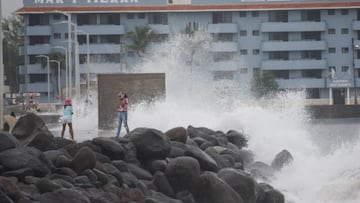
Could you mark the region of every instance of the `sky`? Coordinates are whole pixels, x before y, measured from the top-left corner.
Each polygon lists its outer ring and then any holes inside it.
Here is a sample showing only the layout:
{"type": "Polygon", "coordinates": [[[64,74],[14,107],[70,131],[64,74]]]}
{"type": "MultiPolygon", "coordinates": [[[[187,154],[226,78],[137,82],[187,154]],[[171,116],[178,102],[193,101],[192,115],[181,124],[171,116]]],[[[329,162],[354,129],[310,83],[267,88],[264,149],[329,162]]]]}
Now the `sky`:
{"type": "Polygon", "coordinates": [[[3,17],[7,17],[9,16],[19,8],[21,8],[23,5],[23,0],[0,0],[2,2],[1,7],[2,5],[2,15],[3,17]]]}

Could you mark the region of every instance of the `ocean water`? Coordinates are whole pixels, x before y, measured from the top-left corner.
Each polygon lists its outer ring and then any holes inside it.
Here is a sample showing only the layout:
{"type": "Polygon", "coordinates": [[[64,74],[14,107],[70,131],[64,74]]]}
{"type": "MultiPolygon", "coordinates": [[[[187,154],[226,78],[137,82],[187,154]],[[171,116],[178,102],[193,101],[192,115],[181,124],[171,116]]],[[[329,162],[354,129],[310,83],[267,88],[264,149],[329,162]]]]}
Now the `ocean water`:
{"type": "MultiPolygon", "coordinates": [[[[360,202],[360,162],[356,160],[360,155],[360,144],[359,140],[360,128],[360,119],[332,119],[314,120],[305,110],[305,95],[303,91],[291,92],[284,92],[271,99],[264,100],[252,98],[249,92],[249,82],[245,79],[238,82],[222,80],[214,82],[209,70],[211,66],[209,58],[211,53],[211,38],[204,33],[200,33],[191,38],[184,36],[173,36],[168,42],[150,49],[149,54],[130,72],[166,72],[166,99],[151,104],[143,103],[130,106],[128,122],[130,128],[145,127],[156,128],[164,132],[174,127],[181,126],[186,127],[190,125],[197,127],[205,127],[226,132],[231,129],[245,133],[248,138],[249,149],[255,153],[257,160],[270,164],[277,153],[286,148],[294,157],[294,161],[279,172],[268,182],[285,195],[286,202],[301,203],[351,203],[360,202]]],[[[99,136],[115,136],[116,129],[105,131],[97,130],[97,108],[96,93],[91,93],[91,103],[86,103],[81,100],[74,100],[75,113],[73,120],[76,140],[82,141],[99,136]]],[[[55,135],[60,136],[60,124],[50,128],[55,135]]],[[[240,58],[234,57],[235,63],[242,64],[240,58]]]]}

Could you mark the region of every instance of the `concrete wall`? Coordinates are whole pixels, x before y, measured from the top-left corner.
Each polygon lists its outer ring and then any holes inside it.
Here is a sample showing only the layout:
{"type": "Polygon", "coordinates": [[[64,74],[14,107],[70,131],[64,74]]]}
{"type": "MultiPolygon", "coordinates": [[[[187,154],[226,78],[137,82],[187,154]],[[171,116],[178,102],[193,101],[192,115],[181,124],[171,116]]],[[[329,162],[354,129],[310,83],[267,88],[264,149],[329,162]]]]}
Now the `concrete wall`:
{"type": "Polygon", "coordinates": [[[316,105],[314,106],[307,106],[306,108],[313,118],[324,118],[328,119],[335,118],[356,118],[360,117],[360,105],[324,105],[318,106],[320,105],[316,105]]]}
{"type": "MultiPolygon", "coordinates": [[[[130,113],[133,105],[142,101],[151,102],[152,100],[164,98],[165,94],[165,73],[150,73],[148,74],[98,74],[98,123],[99,129],[111,129],[116,127],[117,114],[117,110],[116,108],[118,100],[118,92],[124,92],[128,94],[129,100],[129,109],[130,113]]],[[[131,125],[129,122],[129,128],[131,125]]],[[[129,117],[131,116],[129,113],[129,117]]]]}

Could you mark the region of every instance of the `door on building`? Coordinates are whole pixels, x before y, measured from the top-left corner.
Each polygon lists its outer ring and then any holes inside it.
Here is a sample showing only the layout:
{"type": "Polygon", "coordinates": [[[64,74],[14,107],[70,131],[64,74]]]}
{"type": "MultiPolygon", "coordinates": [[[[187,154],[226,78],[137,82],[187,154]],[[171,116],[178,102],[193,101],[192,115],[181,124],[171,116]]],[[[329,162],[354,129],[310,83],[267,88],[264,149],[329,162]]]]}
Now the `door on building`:
{"type": "Polygon", "coordinates": [[[335,88],[331,91],[333,91],[333,102],[334,106],[336,104],[345,104],[345,100],[346,94],[345,96],[346,92],[345,89],[341,88],[336,88],[335,90],[335,88]]]}

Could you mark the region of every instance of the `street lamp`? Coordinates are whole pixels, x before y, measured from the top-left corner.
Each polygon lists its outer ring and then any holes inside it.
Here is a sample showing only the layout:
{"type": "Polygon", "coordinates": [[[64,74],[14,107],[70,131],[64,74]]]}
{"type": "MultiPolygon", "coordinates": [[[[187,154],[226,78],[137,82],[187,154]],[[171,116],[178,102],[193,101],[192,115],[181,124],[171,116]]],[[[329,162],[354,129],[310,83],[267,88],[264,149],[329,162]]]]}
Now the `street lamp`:
{"type": "Polygon", "coordinates": [[[87,95],[87,100],[88,100],[90,85],[90,49],[89,44],[90,38],[89,33],[82,30],[77,30],[78,33],[82,33],[86,34],[87,51],[87,85],[86,83],[87,87],[87,92],[86,97],[87,95]]]}
{"type": "MultiPolygon", "coordinates": [[[[0,37],[1,41],[0,46],[0,96],[1,94],[0,101],[0,125],[1,125],[0,129],[3,129],[3,123],[4,105],[4,96],[3,98],[4,92],[4,74],[3,57],[3,45],[2,41],[3,37],[3,29],[1,25],[0,28],[0,37]]],[[[2,11],[1,13],[2,8],[1,3],[2,1],[0,0],[0,22],[2,22],[2,11]]]]}
{"type": "Polygon", "coordinates": [[[50,64],[49,60],[50,61],[49,57],[45,55],[39,55],[35,57],[42,57],[47,59],[47,75],[48,91],[48,103],[50,103],[50,67],[49,62],[50,64]]]}
{"type": "Polygon", "coordinates": [[[60,99],[61,97],[61,88],[60,84],[61,86],[60,81],[60,61],[56,60],[51,60],[48,62],[53,62],[57,63],[58,69],[58,92],[60,99]]]}
{"type": "Polygon", "coordinates": [[[353,72],[354,88],[354,104],[358,105],[357,96],[357,92],[356,87],[357,89],[356,80],[356,76],[355,61],[355,56],[356,52],[355,52],[360,46],[354,43],[354,38],[352,38],[352,47],[351,45],[353,54],[352,56],[353,62],[353,72]]]}
{"type": "Polygon", "coordinates": [[[69,92],[68,90],[69,86],[68,82],[69,84],[68,77],[69,79],[68,75],[69,73],[67,72],[69,72],[68,68],[67,64],[68,66],[68,52],[66,48],[61,46],[55,46],[51,48],[56,49],[63,49],[65,53],[65,65],[66,63],[65,72],[65,97],[68,98],[69,98],[69,92]]]}

